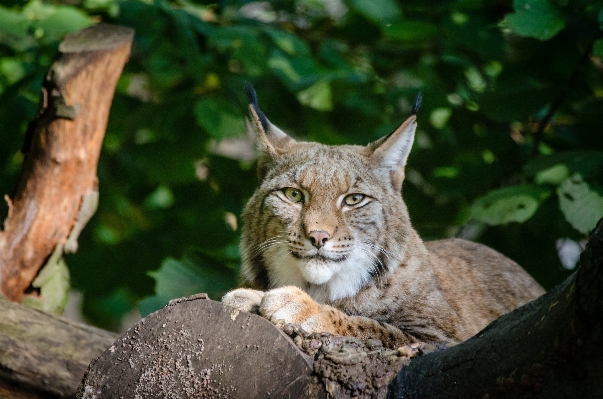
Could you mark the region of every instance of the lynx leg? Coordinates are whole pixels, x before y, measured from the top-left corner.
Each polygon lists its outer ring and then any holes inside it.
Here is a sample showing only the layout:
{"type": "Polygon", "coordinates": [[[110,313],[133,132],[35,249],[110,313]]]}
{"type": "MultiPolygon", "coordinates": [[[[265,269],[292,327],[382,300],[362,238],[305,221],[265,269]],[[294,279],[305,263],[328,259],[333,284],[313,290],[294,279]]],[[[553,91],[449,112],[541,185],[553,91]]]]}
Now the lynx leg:
{"type": "Polygon", "coordinates": [[[298,324],[307,332],[328,332],[334,334],[357,337],[361,339],[375,338],[381,340],[386,347],[395,348],[418,341],[416,338],[387,323],[381,323],[369,318],[360,316],[350,316],[333,307],[317,303],[306,293],[297,287],[287,286],[266,292],[260,304],[260,314],[273,322],[281,321],[298,324]]]}

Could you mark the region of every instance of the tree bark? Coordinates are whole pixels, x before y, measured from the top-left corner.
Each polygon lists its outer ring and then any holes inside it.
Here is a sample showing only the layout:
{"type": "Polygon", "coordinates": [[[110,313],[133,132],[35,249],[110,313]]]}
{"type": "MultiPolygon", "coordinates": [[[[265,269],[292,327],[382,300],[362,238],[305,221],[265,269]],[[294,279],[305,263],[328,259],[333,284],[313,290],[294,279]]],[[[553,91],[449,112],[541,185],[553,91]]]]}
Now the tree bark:
{"type": "Polygon", "coordinates": [[[74,252],[77,248],[77,236],[96,209],[94,199],[98,196],[96,170],[116,82],[129,55],[133,36],[133,29],[106,25],[95,25],[67,38],[60,44],[58,57],[43,82],[41,107],[26,136],[26,142],[23,149],[26,154],[19,183],[12,198],[5,197],[10,210],[0,235],[0,293],[13,301],[20,301],[43,265],[58,245],[62,250],[74,252]]]}
{"type": "Polygon", "coordinates": [[[0,370],[0,398],[25,398],[29,399],[46,398],[74,398],[78,386],[91,359],[98,356],[116,339],[118,335],[89,326],[80,324],[11,302],[0,296],[0,370]]]}
{"type": "Polygon", "coordinates": [[[585,251],[581,254],[579,270],[564,282],[540,298],[496,320],[474,337],[461,344],[444,351],[428,355],[415,360],[401,371],[391,385],[389,398],[523,398],[536,396],[546,398],[603,398],[603,218],[591,234],[585,251]]]}
{"type": "Polygon", "coordinates": [[[427,348],[401,348],[398,353],[381,349],[378,343],[324,334],[307,334],[292,325],[285,325],[284,329],[292,339],[285,337],[282,331],[260,317],[235,310],[199,296],[173,302],[165,308],[149,316],[121,338],[91,364],[78,391],[79,398],[143,397],[147,398],[192,397],[264,398],[269,397],[323,398],[328,393],[334,397],[399,398],[521,398],[537,396],[547,398],[593,398],[603,396],[603,220],[593,232],[581,258],[579,271],[544,296],[496,320],[474,337],[456,346],[444,350],[433,348],[426,354],[409,359],[427,348]],[[385,385],[402,368],[390,385],[385,385]]]}

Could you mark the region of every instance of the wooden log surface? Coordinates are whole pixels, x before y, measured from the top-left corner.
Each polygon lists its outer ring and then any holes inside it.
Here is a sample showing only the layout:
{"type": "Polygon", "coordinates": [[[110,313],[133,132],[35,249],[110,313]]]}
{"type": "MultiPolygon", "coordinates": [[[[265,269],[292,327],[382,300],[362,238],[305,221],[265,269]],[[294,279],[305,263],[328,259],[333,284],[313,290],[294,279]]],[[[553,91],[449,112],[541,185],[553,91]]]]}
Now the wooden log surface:
{"type": "Polygon", "coordinates": [[[163,309],[146,317],[104,352],[102,356],[92,362],[78,391],[78,398],[187,398],[325,398],[326,394],[312,374],[312,360],[298,349],[287,336],[268,321],[256,315],[239,311],[208,299],[205,294],[173,301],[163,309]]]}
{"type": "Polygon", "coordinates": [[[117,338],[116,334],[58,317],[8,301],[0,296],[0,370],[0,398],[74,398],[76,390],[91,360],[101,354],[117,338]]]}
{"type": "Polygon", "coordinates": [[[12,197],[5,196],[10,211],[0,234],[0,293],[13,301],[21,301],[28,287],[57,246],[73,252],[77,249],[77,236],[96,208],[94,201],[97,196],[97,165],[116,83],[128,58],[133,38],[133,29],[102,24],[87,28],[66,38],[59,46],[59,54],[43,82],[40,109],[28,132],[23,150],[26,154],[19,183],[12,197]]]}

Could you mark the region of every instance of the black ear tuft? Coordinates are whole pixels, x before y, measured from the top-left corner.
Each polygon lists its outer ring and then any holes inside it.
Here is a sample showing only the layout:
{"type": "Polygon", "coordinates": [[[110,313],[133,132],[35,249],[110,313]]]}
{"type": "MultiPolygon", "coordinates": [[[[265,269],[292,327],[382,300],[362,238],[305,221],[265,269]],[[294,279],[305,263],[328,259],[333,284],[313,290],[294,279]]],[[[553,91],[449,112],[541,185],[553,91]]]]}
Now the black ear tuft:
{"type": "Polygon", "coordinates": [[[257,96],[256,92],[253,86],[248,81],[245,85],[245,91],[247,96],[257,115],[264,130],[267,132],[269,128],[269,123],[267,118],[259,108],[257,96]]]}
{"type": "Polygon", "coordinates": [[[412,115],[416,115],[418,112],[418,111],[422,104],[422,93],[419,91],[415,100],[414,104],[412,108],[412,115]]]}

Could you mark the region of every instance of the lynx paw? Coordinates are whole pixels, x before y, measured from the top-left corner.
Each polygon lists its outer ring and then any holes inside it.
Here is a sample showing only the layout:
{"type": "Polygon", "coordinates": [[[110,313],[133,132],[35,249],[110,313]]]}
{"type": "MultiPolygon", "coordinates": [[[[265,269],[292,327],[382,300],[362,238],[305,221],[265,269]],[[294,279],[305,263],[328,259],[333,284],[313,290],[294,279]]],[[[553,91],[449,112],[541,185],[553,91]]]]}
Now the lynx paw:
{"type": "Polygon", "coordinates": [[[306,293],[297,287],[291,286],[286,286],[266,292],[260,304],[260,314],[274,323],[281,320],[287,323],[292,323],[299,324],[305,330],[309,332],[328,332],[335,333],[332,320],[335,312],[335,309],[326,309],[321,305],[316,302],[306,293]]]}
{"type": "Polygon", "coordinates": [[[236,289],[229,292],[222,297],[222,303],[235,308],[239,310],[251,313],[259,314],[260,304],[265,293],[261,291],[243,288],[236,289]]]}

